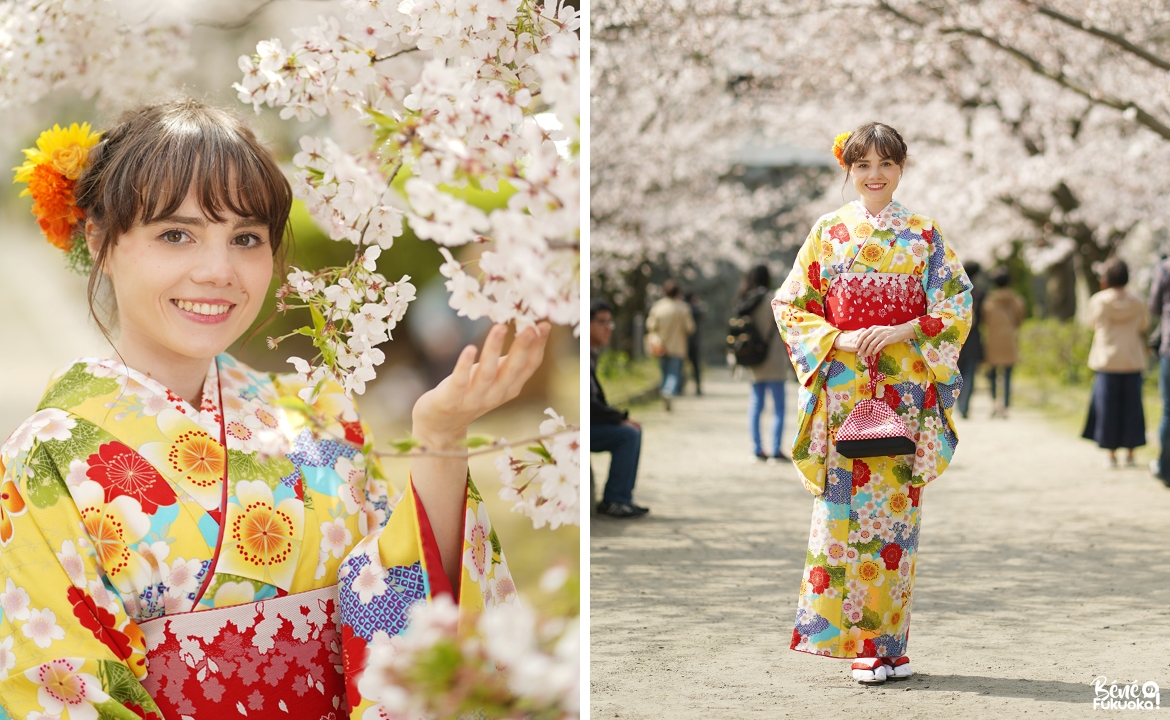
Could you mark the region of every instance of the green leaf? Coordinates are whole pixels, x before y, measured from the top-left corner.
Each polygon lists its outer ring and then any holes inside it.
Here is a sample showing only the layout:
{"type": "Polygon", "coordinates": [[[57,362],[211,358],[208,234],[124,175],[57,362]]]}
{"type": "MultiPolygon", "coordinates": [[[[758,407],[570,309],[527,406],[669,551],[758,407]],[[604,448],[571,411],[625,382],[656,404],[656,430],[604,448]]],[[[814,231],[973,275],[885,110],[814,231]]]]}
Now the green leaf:
{"type": "Polygon", "coordinates": [[[33,504],[40,508],[47,508],[55,505],[59,498],[68,492],[67,487],[60,475],[48,451],[42,443],[37,443],[31,452],[26,471],[25,494],[33,504]]]}
{"type": "Polygon", "coordinates": [[[881,617],[872,609],[865,607],[863,610],[863,617],[861,621],[855,624],[855,626],[867,631],[878,631],[881,627],[881,617]]]}
{"type": "Polygon", "coordinates": [[[406,438],[388,441],[388,444],[398,452],[403,453],[407,453],[414,449],[422,446],[420,441],[412,437],[408,436],[406,438]]]}
{"type": "Polygon", "coordinates": [[[827,566],[826,569],[830,578],[830,586],[838,588],[844,588],[846,580],[846,566],[827,566]]]}
{"type": "Polygon", "coordinates": [[[811,446],[811,436],[804,436],[801,440],[793,449],[792,454],[793,459],[799,461],[808,459],[810,456],[809,450],[811,446]]]}
{"type": "Polygon", "coordinates": [[[326,323],[325,319],[319,309],[314,305],[310,304],[309,306],[314,328],[318,334],[324,330],[326,323]]]}
{"type": "Polygon", "coordinates": [[[893,474],[900,484],[905,484],[911,482],[911,467],[905,464],[899,463],[894,465],[893,470],[893,474]]]}
{"type": "Polygon", "coordinates": [[[944,282],[942,287],[945,297],[949,298],[960,294],[965,291],[965,288],[960,280],[953,278],[944,282]]]}
{"type": "Polygon", "coordinates": [[[98,677],[102,684],[104,690],[115,700],[121,703],[130,702],[137,704],[147,711],[158,711],[157,706],[143,687],[134,676],[131,670],[122,663],[114,661],[102,660],[99,663],[98,677]]]}
{"type": "Polygon", "coordinates": [[[493,550],[493,556],[502,559],[502,546],[497,536],[494,528],[489,532],[489,537],[493,550]]]}
{"type": "Polygon", "coordinates": [[[95,424],[81,418],[73,417],[77,425],[70,431],[70,438],[63,440],[48,440],[43,443],[58,467],[68,467],[71,462],[76,459],[84,459],[93,454],[98,452],[102,443],[115,439],[95,424]]]}
{"type": "Polygon", "coordinates": [[[469,502],[481,503],[483,500],[482,496],[475,484],[471,480],[469,475],[467,483],[467,497],[469,502]]]}
{"type": "Polygon", "coordinates": [[[48,408],[70,409],[79,405],[89,398],[110,394],[118,389],[117,381],[112,378],[98,378],[86,372],[84,363],[76,363],[48,389],[37,410],[48,408]]]}
{"type": "Polygon", "coordinates": [[[867,543],[859,543],[854,546],[860,554],[875,555],[881,551],[882,545],[882,540],[879,538],[867,543]]]}
{"type": "Polygon", "coordinates": [[[896,360],[888,354],[883,353],[879,356],[878,367],[879,371],[884,374],[891,377],[897,376],[900,372],[900,367],[896,360]]]}
{"type": "Polygon", "coordinates": [[[279,483],[281,477],[291,474],[295,468],[291,462],[286,457],[273,457],[262,462],[253,454],[238,450],[228,449],[228,458],[229,476],[234,484],[242,480],[262,480],[271,488],[275,490],[279,483]]]}
{"type": "Polygon", "coordinates": [[[481,434],[468,435],[460,444],[465,447],[472,449],[491,445],[496,441],[492,436],[481,434]]]}
{"type": "Polygon", "coordinates": [[[547,449],[542,445],[539,444],[535,445],[528,445],[527,450],[549,462],[553,462],[553,458],[547,449]]]}

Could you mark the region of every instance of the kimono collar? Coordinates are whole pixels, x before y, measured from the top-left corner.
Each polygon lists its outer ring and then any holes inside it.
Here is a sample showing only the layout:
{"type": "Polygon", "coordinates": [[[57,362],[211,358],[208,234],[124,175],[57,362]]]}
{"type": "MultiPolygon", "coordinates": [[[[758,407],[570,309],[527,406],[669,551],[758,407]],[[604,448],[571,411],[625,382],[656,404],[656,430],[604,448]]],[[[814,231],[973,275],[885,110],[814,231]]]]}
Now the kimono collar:
{"type": "Polygon", "coordinates": [[[891,230],[897,233],[906,227],[908,218],[910,214],[898,201],[891,201],[876,215],[871,214],[860,199],[852,201],[858,213],[858,217],[868,222],[877,230],[891,230]]]}
{"type": "Polygon", "coordinates": [[[211,359],[203,388],[201,404],[199,410],[156,380],[115,360],[109,359],[86,358],[79,361],[86,364],[88,372],[97,377],[114,378],[124,389],[141,398],[145,407],[154,410],[153,415],[166,408],[171,408],[185,415],[195,422],[213,438],[220,439],[220,422],[222,418],[220,407],[219,373],[216,359],[211,359]]]}

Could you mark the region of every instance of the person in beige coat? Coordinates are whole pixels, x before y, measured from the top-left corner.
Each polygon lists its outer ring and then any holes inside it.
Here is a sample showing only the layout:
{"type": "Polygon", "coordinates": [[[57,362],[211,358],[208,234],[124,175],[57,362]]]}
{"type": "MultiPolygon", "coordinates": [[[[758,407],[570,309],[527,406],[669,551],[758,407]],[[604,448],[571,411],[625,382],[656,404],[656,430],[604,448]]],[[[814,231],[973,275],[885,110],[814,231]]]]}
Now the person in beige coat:
{"type": "Polygon", "coordinates": [[[663,286],[665,296],[653,304],[646,321],[646,344],[648,353],[659,358],[662,375],[661,393],[666,409],[670,411],[672,399],[681,390],[683,364],[687,354],[687,339],[696,330],[690,307],[680,296],[680,289],[677,282],[672,279],[666,281],[663,286]]]}
{"type": "Polygon", "coordinates": [[[1024,319],[1026,310],[1023,298],[1009,287],[1010,275],[1006,268],[1000,268],[990,275],[995,289],[987,295],[980,310],[983,329],[983,359],[986,364],[993,405],[992,417],[1006,417],[1010,402],[1011,376],[1013,366],[1018,362],[1018,339],[1019,329],[1024,319]],[[1003,383],[1002,394],[997,398],[997,375],[1002,377],[1003,383]]]}
{"type": "Polygon", "coordinates": [[[1142,373],[1147,363],[1147,350],[1145,334],[1148,324],[1148,312],[1144,302],[1127,291],[1128,268],[1122,260],[1114,258],[1106,262],[1101,279],[1102,290],[1090,298],[1086,322],[1095,331],[1087,364],[1095,373],[1089,411],[1083,436],[1109,451],[1108,467],[1117,467],[1116,449],[1127,449],[1126,466],[1134,466],[1134,448],[1145,444],[1145,426],[1142,402],[1142,373]]]}

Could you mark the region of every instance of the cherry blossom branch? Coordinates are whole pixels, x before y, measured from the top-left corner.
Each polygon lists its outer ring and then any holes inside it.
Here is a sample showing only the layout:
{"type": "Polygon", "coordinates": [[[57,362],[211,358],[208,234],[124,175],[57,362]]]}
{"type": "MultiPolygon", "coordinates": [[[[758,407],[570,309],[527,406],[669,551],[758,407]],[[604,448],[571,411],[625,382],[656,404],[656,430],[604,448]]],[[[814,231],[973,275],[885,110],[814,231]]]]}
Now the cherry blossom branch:
{"type": "Polygon", "coordinates": [[[1078,20],[1047,5],[1031,0],[1020,0],[1023,4],[1033,7],[1040,13],[1056,20],[1070,27],[1100,38],[1123,49],[1162,70],[1170,70],[1170,62],[1139,46],[1123,36],[1107,31],[1092,24],[1085,20],[1078,20]]]}

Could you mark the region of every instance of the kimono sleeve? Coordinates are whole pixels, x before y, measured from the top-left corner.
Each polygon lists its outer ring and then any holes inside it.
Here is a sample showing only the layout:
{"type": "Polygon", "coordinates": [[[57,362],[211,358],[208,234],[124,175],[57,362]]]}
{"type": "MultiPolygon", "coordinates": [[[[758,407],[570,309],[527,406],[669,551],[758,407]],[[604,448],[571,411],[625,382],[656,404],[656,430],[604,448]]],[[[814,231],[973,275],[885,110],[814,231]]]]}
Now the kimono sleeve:
{"type": "MultiPolygon", "coordinates": [[[[450,587],[425,509],[410,482],[390,513],[385,525],[364,538],[351,552],[338,571],[344,662],[350,718],[377,717],[376,704],[368,698],[375,690],[362,681],[370,643],[406,632],[409,608],[418,602],[427,602],[442,594],[456,598],[459,611],[459,629],[472,628],[484,607],[516,600],[516,590],[481,495],[468,477],[461,578],[458,588],[450,587]]],[[[381,472],[376,462],[371,462],[371,476],[381,472]]]]}
{"type": "Polygon", "coordinates": [[[832,352],[835,340],[840,331],[825,319],[824,296],[829,284],[828,276],[821,264],[821,222],[813,228],[798,254],[792,270],[772,301],[773,312],[781,335],[786,345],[800,385],[816,393],[819,389],[815,384],[822,368],[832,352]]]}
{"type": "Polygon", "coordinates": [[[0,474],[2,478],[0,522],[0,611],[0,706],[10,717],[59,717],[66,709],[70,719],[115,718],[121,720],[162,719],[157,707],[139,681],[146,675],[145,640],[140,628],[128,616],[117,592],[104,580],[90,536],[94,529],[106,529],[96,544],[101,553],[119,553],[118,523],[123,521],[113,503],[83,517],[43,443],[37,440],[20,449],[10,439],[7,453],[0,451],[0,474]]]}
{"type": "Polygon", "coordinates": [[[958,369],[959,352],[970,330],[972,315],[972,285],[955,254],[935,225],[922,231],[923,237],[930,245],[928,260],[923,279],[927,301],[927,314],[913,322],[916,342],[926,364],[930,379],[936,384],[940,402],[949,410],[958,396],[962,385],[962,379],[958,369]]]}

